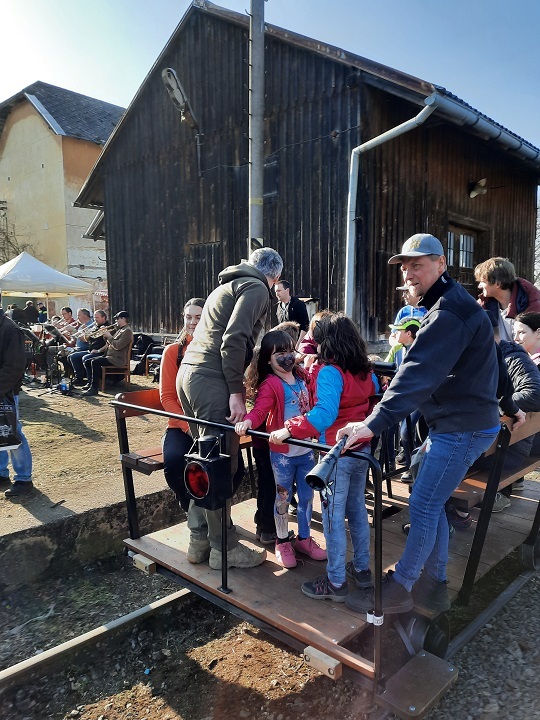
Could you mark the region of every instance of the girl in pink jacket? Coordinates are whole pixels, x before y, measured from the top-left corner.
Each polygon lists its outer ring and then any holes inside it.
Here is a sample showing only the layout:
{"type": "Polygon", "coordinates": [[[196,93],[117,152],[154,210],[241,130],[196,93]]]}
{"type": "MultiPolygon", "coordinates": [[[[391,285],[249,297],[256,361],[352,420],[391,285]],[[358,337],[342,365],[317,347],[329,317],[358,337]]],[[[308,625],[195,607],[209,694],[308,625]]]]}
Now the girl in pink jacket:
{"type": "MultiPolygon", "coordinates": [[[[304,380],[303,371],[295,366],[295,354],[292,338],[284,331],[271,331],[264,336],[260,346],[256,351],[247,373],[248,394],[255,395],[254,407],[246,416],[243,421],[236,424],[235,431],[241,436],[254,427],[258,427],[266,420],[268,432],[283,428],[285,420],[305,414],[310,408],[308,392],[304,380]]],[[[286,568],[292,568],[297,565],[295,550],[316,560],[326,560],[326,553],[309,534],[312,512],[313,492],[304,479],[315,463],[312,449],[290,445],[275,445],[270,443],[271,462],[276,483],[276,497],[274,511],[277,538],[275,555],[279,564],[286,568]],[[293,483],[296,483],[298,495],[298,536],[294,549],[290,541],[288,527],[288,506],[292,493],[293,483]]]]}

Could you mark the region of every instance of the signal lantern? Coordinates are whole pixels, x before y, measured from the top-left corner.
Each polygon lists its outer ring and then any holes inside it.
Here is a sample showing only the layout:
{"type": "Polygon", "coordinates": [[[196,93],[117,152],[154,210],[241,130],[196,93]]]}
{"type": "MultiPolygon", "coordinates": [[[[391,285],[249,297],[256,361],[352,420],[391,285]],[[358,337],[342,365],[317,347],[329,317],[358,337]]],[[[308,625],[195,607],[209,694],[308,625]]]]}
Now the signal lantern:
{"type": "Polygon", "coordinates": [[[233,496],[233,490],[230,455],[220,454],[220,438],[215,436],[204,436],[197,439],[197,452],[185,455],[186,463],[184,473],[184,479],[187,492],[194,501],[196,505],[211,510],[217,510],[224,507],[227,500],[233,496]]]}

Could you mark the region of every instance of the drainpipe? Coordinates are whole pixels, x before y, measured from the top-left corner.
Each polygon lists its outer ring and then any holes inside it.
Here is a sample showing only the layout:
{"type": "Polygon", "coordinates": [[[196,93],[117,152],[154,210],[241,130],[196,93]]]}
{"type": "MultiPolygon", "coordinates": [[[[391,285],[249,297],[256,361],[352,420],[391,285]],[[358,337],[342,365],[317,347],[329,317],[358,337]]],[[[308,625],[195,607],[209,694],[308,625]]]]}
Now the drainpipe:
{"type": "MultiPolygon", "coordinates": [[[[346,257],[345,298],[344,310],[346,315],[352,317],[353,313],[355,290],[355,280],[356,216],[356,211],[360,158],[361,154],[409,131],[421,125],[437,108],[433,105],[424,107],[415,117],[391,129],[353,149],[351,155],[348,201],[346,257]]],[[[429,98],[425,99],[426,104],[429,98]]]]}

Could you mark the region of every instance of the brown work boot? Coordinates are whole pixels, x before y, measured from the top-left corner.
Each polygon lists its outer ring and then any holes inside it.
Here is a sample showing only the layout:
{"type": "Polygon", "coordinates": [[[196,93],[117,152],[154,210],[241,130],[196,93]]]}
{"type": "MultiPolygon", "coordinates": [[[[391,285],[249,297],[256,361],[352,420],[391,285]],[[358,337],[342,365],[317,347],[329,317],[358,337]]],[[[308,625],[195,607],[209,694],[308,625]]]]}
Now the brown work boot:
{"type": "MultiPolygon", "coordinates": [[[[265,549],[251,549],[242,544],[238,544],[227,551],[227,567],[248,568],[255,567],[261,564],[266,558],[267,553],[265,549]]],[[[212,569],[217,570],[222,570],[222,552],[212,547],[210,554],[209,564],[212,569]]]]}
{"type": "Polygon", "coordinates": [[[207,538],[202,539],[190,538],[187,554],[187,560],[193,564],[199,564],[204,562],[210,557],[210,544],[207,538]]]}

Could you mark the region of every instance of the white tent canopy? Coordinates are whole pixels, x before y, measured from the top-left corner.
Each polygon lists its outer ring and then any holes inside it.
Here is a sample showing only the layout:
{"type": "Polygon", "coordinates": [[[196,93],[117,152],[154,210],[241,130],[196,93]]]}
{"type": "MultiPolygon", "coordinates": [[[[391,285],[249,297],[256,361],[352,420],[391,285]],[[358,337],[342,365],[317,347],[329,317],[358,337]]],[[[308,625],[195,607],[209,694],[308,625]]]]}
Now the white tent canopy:
{"type": "Polygon", "coordinates": [[[88,283],[58,271],[38,260],[26,252],[22,252],[20,255],[0,266],[0,290],[4,296],[30,296],[62,297],[70,295],[82,295],[93,292],[92,286],[88,283]]]}

